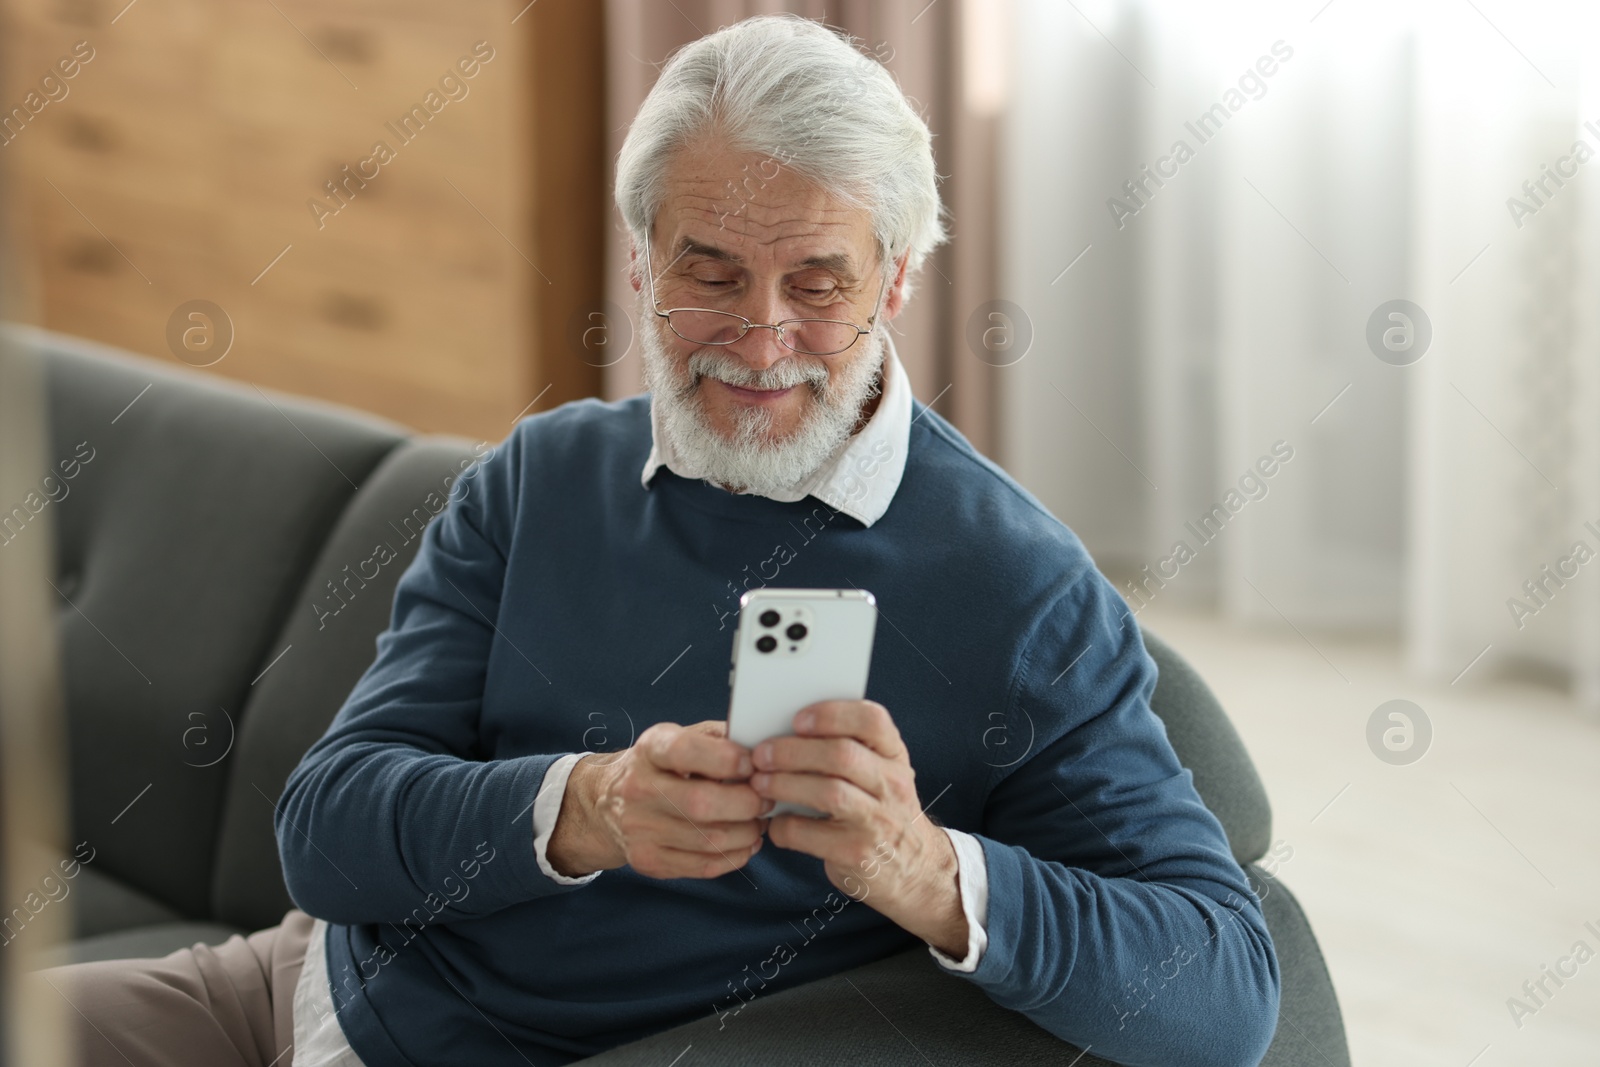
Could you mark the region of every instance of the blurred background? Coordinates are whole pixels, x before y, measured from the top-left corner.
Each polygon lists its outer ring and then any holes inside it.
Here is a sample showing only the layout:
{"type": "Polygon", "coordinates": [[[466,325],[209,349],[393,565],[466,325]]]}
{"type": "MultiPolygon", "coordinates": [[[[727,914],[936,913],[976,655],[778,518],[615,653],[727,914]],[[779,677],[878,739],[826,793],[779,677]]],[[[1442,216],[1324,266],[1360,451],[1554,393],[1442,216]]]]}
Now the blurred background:
{"type": "MultiPolygon", "coordinates": [[[[846,30],[893,72],[930,124],[954,239],[933,254],[894,332],[915,390],[1077,532],[1138,617],[1197,665],[1238,725],[1274,800],[1274,840],[1323,945],[1358,1064],[1591,1063],[1600,1037],[1600,964],[1531,1003],[1522,987],[1600,927],[1600,563],[1600,293],[1600,70],[1593,5],[1557,0],[1166,2],[1159,0],[645,0],[421,3],[416,0],[5,0],[0,6],[0,301],[17,338],[38,327],[260,389],[358,408],[417,431],[498,442],[518,418],[585,396],[622,397],[641,390],[626,245],[610,193],[612,165],[633,114],[673,48],[750,14],[790,9],[846,30]]],[[[54,621],[73,610],[37,582],[55,569],[45,537],[0,551],[0,752],[9,902],[28,892],[20,841],[64,834],[54,621]]],[[[0,506],[23,501],[45,468],[42,388],[23,360],[5,357],[0,506]]],[[[33,1059],[13,1026],[12,1063],[33,1059]]]]}

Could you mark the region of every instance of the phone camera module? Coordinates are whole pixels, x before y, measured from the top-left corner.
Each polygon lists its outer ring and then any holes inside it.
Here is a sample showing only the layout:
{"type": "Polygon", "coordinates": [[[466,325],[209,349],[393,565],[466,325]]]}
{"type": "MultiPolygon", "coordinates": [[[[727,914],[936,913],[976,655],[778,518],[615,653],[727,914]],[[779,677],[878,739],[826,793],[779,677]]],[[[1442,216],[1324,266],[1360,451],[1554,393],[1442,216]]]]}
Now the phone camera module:
{"type": "Polygon", "coordinates": [[[794,641],[798,641],[804,638],[808,632],[806,627],[802,624],[797,622],[790,625],[785,632],[788,638],[794,641]]]}
{"type": "Polygon", "coordinates": [[[781,620],[781,616],[777,610],[768,609],[759,615],[759,620],[762,626],[770,628],[778,625],[781,620]]]}
{"type": "Polygon", "coordinates": [[[759,652],[766,653],[770,653],[776,649],[778,642],[772,635],[763,635],[756,640],[755,646],[759,652]]]}

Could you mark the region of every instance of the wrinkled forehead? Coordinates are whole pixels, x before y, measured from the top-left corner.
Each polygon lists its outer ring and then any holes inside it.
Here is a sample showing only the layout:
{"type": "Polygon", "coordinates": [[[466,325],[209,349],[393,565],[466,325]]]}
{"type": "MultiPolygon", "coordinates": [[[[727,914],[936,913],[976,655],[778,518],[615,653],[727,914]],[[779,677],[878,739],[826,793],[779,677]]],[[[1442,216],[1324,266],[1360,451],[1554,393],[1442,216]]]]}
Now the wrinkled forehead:
{"type": "Polygon", "coordinates": [[[670,263],[696,257],[751,271],[821,269],[857,279],[872,270],[878,259],[870,212],[834,194],[783,165],[772,154],[734,151],[713,143],[679,152],[663,177],[663,194],[650,238],[659,261],[670,263]]]}

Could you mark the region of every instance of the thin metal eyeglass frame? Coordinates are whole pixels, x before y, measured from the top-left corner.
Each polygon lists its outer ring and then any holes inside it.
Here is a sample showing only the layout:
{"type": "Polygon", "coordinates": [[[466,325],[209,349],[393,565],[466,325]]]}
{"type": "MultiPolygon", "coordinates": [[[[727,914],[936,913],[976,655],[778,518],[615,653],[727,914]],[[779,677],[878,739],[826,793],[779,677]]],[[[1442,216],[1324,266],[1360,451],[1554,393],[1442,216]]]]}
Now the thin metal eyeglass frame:
{"type": "Polygon", "coordinates": [[[818,356],[829,356],[841,354],[853,347],[861,337],[872,332],[881,309],[882,299],[887,286],[887,275],[882,280],[874,311],[865,328],[846,320],[806,317],[783,320],[775,324],[755,323],[741,315],[719,309],[684,307],[661,310],[655,291],[649,237],[647,232],[644,237],[646,259],[646,274],[649,282],[652,308],[656,315],[665,319],[675,335],[693,344],[719,346],[731,344],[743,338],[752,328],[774,328],[780,342],[787,348],[799,354],[818,356]],[[846,346],[833,352],[823,353],[806,352],[790,343],[785,332],[785,325],[807,322],[826,322],[850,326],[857,331],[856,337],[846,346]],[[677,311],[698,311],[728,316],[744,323],[739,335],[726,341],[700,341],[685,337],[672,325],[670,315],[677,311]]]}

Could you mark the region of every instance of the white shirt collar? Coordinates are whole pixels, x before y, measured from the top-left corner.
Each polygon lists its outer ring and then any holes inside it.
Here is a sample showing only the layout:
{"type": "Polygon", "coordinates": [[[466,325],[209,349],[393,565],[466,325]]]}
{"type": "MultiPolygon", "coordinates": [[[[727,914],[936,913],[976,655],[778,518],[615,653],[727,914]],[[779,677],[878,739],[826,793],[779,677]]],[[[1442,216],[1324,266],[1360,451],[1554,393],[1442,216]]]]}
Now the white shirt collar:
{"type": "MultiPolygon", "coordinates": [[[[882,393],[878,406],[864,427],[845,442],[815,473],[790,490],[764,495],[781,502],[796,502],[811,494],[835,510],[849,515],[870,527],[885,513],[902,478],[907,457],[911,422],[912,391],[890,335],[886,333],[882,393]]],[[[674,452],[652,397],[651,408],[652,448],[641,473],[641,484],[648,489],[654,473],[663,465],[679,476],[692,479],[700,477],[674,452]]]]}

